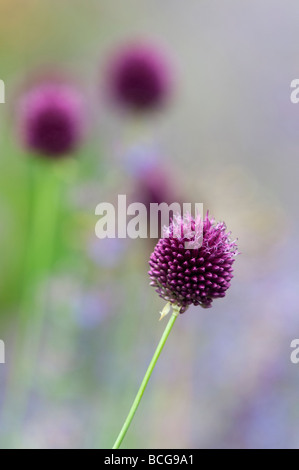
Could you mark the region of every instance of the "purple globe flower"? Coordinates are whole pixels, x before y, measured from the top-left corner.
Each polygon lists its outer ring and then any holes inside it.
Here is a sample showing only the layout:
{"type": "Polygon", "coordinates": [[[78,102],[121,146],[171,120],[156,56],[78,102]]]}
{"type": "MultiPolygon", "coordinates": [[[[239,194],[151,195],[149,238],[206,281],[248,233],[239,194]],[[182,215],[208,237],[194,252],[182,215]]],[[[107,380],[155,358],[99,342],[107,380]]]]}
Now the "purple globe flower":
{"type": "Polygon", "coordinates": [[[83,123],[83,101],[81,96],[77,90],[69,85],[62,83],[45,82],[37,85],[26,93],[20,100],[19,111],[19,122],[21,138],[27,149],[35,153],[46,156],[57,158],[73,152],[77,147],[82,137],[83,123]]]}
{"type": "Polygon", "coordinates": [[[159,295],[167,301],[180,307],[180,313],[184,313],[190,304],[199,305],[205,308],[211,307],[214,299],[224,297],[233,276],[233,262],[238,250],[235,241],[230,240],[230,233],[226,233],[226,225],[222,222],[217,223],[207,214],[203,221],[198,216],[196,220],[189,215],[183,218],[178,215],[165,231],[164,237],[159,240],[150,258],[150,269],[149,273],[151,281],[150,285],[154,286],[159,295]]]}
{"type": "Polygon", "coordinates": [[[135,111],[148,111],[159,107],[164,104],[169,94],[170,88],[170,75],[166,61],[159,50],[149,45],[135,43],[128,45],[123,48],[115,55],[110,64],[107,78],[109,90],[109,94],[113,101],[128,109],[135,111]]]}

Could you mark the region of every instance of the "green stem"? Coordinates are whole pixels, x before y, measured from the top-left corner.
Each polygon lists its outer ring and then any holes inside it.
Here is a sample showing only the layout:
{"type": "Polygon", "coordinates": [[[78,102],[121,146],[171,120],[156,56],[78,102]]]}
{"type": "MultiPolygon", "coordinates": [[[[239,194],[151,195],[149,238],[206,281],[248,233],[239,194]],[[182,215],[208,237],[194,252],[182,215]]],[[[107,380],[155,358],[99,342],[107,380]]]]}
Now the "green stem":
{"type": "Polygon", "coordinates": [[[118,449],[122,442],[131,423],[139,404],[144,393],[145,389],[153,371],[162,350],[165,344],[170,332],[179,313],[179,309],[175,306],[173,306],[173,312],[170,318],[162,336],[154,354],[144,377],[135,399],[127,417],[121,430],[114,444],[113,449],[118,449]]]}
{"type": "Polygon", "coordinates": [[[51,270],[54,259],[57,229],[59,221],[61,198],[61,184],[60,179],[55,172],[55,169],[39,161],[29,161],[29,169],[31,198],[30,223],[24,270],[24,286],[20,303],[19,327],[16,336],[16,344],[14,354],[14,366],[11,370],[11,374],[8,380],[5,405],[3,409],[4,421],[13,421],[13,436],[7,435],[8,442],[13,439],[17,445],[21,432],[21,428],[36,370],[38,356],[48,299],[37,302],[36,289],[39,283],[43,281],[51,270]]]}

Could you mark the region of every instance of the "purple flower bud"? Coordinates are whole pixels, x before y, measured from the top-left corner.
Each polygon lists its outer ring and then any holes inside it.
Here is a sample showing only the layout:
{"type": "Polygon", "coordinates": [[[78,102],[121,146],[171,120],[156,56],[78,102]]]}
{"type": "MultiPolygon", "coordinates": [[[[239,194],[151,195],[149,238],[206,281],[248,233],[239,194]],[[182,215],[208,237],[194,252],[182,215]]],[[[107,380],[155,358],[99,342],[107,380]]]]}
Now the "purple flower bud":
{"type": "Polygon", "coordinates": [[[165,59],[159,50],[149,45],[139,44],[134,43],[123,47],[113,58],[110,64],[107,78],[108,92],[113,101],[128,109],[135,111],[148,111],[159,107],[164,104],[169,94],[171,86],[170,73],[165,59]]]}
{"type": "Polygon", "coordinates": [[[180,313],[185,312],[189,305],[200,305],[205,308],[211,307],[213,299],[224,297],[233,276],[233,270],[232,266],[237,252],[237,246],[235,242],[230,240],[230,233],[226,233],[226,225],[222,222],[217,223],[207,214],[203,221],[198,216],[195,221],[189,214],[183,218],[178,215],[165,231],[165,237],[160,239],[151,255],[149,263],[151,268],[149,272],[151,283],[162,298],[180,307],[180,313]],[[191,246],[186,248],[186,243],[191,246]]]}
{"type": "Polygon", "coordinates": [[[45,156],[57,158],[75,151],[81,140],[83,128],[83,101],[81,96],[77,90],[71,86],[63,83],[47,82],[37,85],[25,93],[20,101],[19,108],[19,121],[21,138],[25,146],[28,150],[45,156]]]}

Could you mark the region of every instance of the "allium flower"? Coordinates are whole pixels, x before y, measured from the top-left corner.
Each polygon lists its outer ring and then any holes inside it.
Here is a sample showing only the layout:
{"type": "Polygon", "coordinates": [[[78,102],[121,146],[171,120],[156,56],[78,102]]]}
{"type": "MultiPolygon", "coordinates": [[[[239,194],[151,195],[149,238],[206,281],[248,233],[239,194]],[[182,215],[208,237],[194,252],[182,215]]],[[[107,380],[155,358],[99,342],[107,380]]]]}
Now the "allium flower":
{"type": "Polygon", "coordinates": [[[188,215],[184,217],[177,216],[167,229],[165,229],[164,237],[159,240],[150,258],[149,264],[151,268],[149,272],[152,286],[156,287],[158,294],[167,301],[180,307],[180,313],[185,312],[189,305],[200,305],[206,308],[211,307],[212,301],[217,298],[224,297],[233,276],[232,264],[237,253],[237,246],[235,242],[230,240],[230,233],[226,233],[226,225],[222,222],[217,223],[207,214],[203,221],[199,217],[195,219],[188,215]]]}
{"type": "Polygon", "coordinates": [[[177,215],[165,230],[164,237],[159,240],[150,258],[149,262],[151,269],[149,273],[151,280],[151,285],[155,286],[157,291],[167,302],[161,313],[161,319],[172,310],[171,316],[167,324],[143,379],[138,392],[127,417],[115,442],[113,449],[119,448],[128,430],[161,352],[179,314],[185,312],[190,304],[199,305],[206,308],[211,306],[213,299],[225,296],[226,291],[230,285],[233,270],[232,266],[237,250],[236,242],[230,240],[230,233],[226,233],[226,227],[223,222],[217,223],[207,213],[205,219],[198,216],[194,219],[189,213],[184,217],[177,215]]]}
{"type": "Polygon", "coordinates": [[[28,150],[43,155],[57,158],[70,153],[75,150],[79,143],[82,136],[83,120],[83,101],[78,91],[71,86],[66,84],[49,82],[45,82],[36,86],[30,90],[22,97],[19,107],[19,120],[21,139],[28,150]]]}
{"type": "Polygon", "coordinates": [[[115,102],[126,108],[136,111],[147,111],[161,106],[165,101],[168,96],[170,87],[170,75],[166,61],[159,50],[148,45],[134,43],[126,46],[118,52],[111,62],[107,78],[110,97],[115,102]]]}

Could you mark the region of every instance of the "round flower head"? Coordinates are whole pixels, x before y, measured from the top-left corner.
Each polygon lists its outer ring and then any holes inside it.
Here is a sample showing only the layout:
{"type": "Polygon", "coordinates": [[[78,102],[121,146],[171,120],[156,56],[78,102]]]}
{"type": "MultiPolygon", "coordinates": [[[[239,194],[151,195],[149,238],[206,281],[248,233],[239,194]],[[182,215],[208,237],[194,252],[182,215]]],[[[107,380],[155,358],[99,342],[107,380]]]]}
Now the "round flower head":
{"type": "Polygon", "coordinates": [[[19,117],[21,137],[24,144],[28,150],[43,155],[57,158],[70,153],[74,151],[78,145],[82,136],[83,118],[83,104],[81,96],[78,91],[69,85],[58,83],[47,82],[38,85],[27,92],[21,99],[19,109],[19,117]]]}
{"type": "Polygon", "coordinates": [[[132,44],[125,47],[117,53],[111,62],[107,79],[110,95],[113,101],[128,109],[135,111],[147,111],[161,106],[167,98],[170,86],[170,77],[168,68],[165,60],[160,51],[148,45],[132,44]]]}
{"type": "Polygon", "coordinates": [[[232,266],[237,250],[236,242],[230,240],[230,233],[226,233],[226,225],[222,222],[216,223],[208,214],[202,221],[199,215],[195,220],[190,214],[183,217],[177,216],[168,228],[164,229],[164,237],[159,240],[150,258],[149,264],[151,268],[149,272],[152,286],[156,287],[158,294],[167,301],[180,307],[180,313],[185,312],[189,305],[200,305],[206,308],[211,307],[213,299],[224,297],[227,289],[229,288],[233,270],[232,266]]]}

